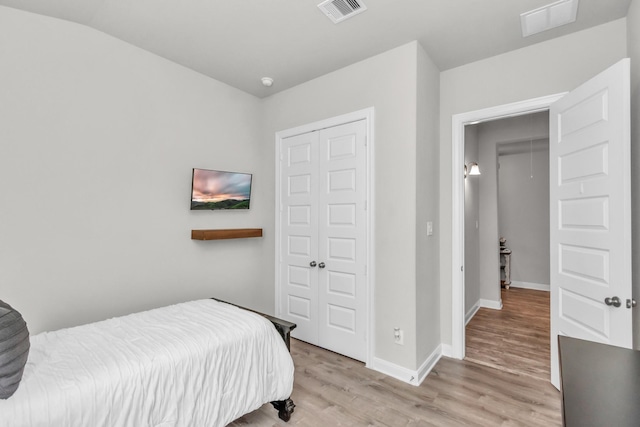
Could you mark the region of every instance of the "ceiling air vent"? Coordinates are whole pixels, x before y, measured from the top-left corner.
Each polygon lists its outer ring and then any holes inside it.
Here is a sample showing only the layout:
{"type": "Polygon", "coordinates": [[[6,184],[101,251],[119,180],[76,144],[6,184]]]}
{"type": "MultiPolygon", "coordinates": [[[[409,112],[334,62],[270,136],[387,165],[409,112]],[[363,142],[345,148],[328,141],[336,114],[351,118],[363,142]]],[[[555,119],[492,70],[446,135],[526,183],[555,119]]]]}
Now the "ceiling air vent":
{"type": "Polygon", "coordinates": [[[367,8],[361,1],[353,0],[327,0],[318,5],[321,11],[331,19],[336,24],[365,11],[367,8]]]}
{"type": "Polygon", "coordinates": [[[576,21],[577,17],[578,0],[560,0],[551,4],[521,14],[522,35],[525,37],[557,27],[571,23],[576,21]]]}

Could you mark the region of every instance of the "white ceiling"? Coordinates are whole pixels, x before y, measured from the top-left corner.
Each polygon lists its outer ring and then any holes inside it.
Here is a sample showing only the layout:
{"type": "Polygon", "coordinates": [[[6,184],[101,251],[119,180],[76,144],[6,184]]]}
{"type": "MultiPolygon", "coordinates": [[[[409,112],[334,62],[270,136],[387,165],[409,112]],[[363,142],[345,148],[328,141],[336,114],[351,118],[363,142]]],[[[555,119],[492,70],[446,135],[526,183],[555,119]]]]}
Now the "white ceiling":
{"type": "Polygon", "coordinates": [[[520,13],[548,4],[554,0],[361,0],[369,10],[339,24],[334,24],[316,7],[320,0],[1,0],[0,4],[72,21],[92,27],[259,97],[267,96],[414,40],[418,40],[440,69],[444,70],[614,20],[626,16],[631,0],[580,0],[577,22],[522,39],[520,24],[520,13]],[[262,87],[260,78],[264,76],[272,77],[275,82],[271,88],[262,87]]]}

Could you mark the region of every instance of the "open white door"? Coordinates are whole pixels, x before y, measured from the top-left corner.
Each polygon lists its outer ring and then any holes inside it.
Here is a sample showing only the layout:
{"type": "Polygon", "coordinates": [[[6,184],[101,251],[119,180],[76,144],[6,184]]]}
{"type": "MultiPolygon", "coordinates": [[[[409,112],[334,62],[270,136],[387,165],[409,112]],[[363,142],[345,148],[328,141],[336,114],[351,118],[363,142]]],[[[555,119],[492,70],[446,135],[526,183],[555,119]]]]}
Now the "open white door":
{"type": "Polygon", "coordinates": [[[552,105],[550,109],[550,219],[551,315],[551,382],[559,388],[558,334],[629,348],[632,347],[631,233],[630,174],[630,60],[624,59],[582,85],[552,105]]]}

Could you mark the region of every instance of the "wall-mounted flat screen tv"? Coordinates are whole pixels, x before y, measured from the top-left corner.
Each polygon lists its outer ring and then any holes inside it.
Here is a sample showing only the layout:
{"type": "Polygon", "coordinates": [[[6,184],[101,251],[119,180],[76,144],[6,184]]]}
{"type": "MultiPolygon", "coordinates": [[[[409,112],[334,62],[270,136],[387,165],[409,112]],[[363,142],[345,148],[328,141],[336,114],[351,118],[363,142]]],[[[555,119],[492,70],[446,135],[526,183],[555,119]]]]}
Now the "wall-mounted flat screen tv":
{"type": "Polygon", "coordinates": [[[193,168],[192,183],[191,210],[210,210],[233,209],[249,209],[251,192],[252,174],[202,169],[193,168]]]}

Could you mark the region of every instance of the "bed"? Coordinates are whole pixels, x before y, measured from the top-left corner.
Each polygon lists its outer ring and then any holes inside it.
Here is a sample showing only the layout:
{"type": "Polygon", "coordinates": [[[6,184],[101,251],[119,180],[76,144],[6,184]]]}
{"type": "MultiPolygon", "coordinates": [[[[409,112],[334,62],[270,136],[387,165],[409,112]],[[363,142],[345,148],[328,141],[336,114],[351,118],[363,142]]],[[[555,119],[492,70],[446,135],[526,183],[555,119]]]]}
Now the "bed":
{"type": "Polygon", "coordinates": [[[0,402],[0,427],[77,426],[136,426],[223,426],[271,401],[282,419],[288,421],[294,406],[290,398],[293,385],[293,363],[283,336],[287,338],[292,325],[285,322],[278,327],[264,316],[212,299],[183,303],[95,323],[32,336],[28,358],[20,385],[12,396],[0,402]]]}

